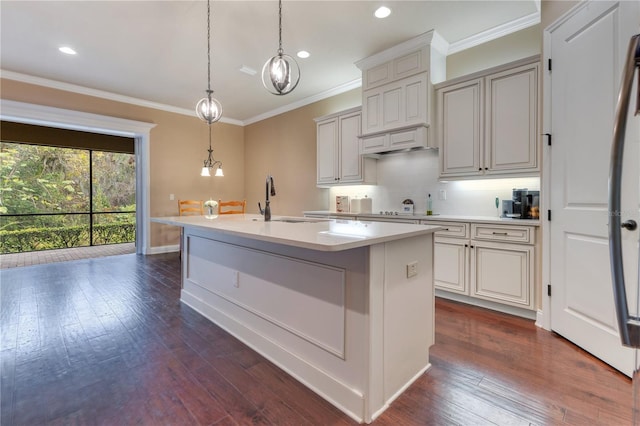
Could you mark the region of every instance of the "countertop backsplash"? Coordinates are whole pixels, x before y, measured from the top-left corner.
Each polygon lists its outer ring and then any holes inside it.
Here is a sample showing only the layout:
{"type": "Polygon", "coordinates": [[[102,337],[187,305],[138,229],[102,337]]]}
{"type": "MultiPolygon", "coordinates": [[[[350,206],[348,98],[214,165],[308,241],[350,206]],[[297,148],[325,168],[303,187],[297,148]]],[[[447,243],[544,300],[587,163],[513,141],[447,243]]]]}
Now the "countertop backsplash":
{"type": "Polygon", "coordinates": [[[495,204],[496,197],[500,198],[500,210],[504,199],[511,199],[513,188],[540,189],[540,179],[536,177],[474,180],[438,182],[438,150],[426,150],[386,155],[377,160],[377,185],[333,186],[329,191],[328,210],[336,211],[336,196],[345,195],[354,198],[372,197],[372,213],[383,211],[399,211],[402,201],[408,198],[414,200],[414,210],[417,215],[426,213],[427,194],[431,194],[434,214],[492,216],[499,216],[495,204]],[[446,200],[440,199],[440,190],[446,191],[446,200]]]}

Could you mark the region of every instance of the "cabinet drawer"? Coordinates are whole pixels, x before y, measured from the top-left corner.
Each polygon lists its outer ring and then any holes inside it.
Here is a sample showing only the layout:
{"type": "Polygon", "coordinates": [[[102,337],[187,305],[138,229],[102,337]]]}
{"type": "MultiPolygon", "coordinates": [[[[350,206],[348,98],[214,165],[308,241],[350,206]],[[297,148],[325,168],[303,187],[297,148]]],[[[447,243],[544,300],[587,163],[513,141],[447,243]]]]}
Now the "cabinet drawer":
{"type": "Polygon", "coordinates": [[[438,237],[463,238],[469,238],[469,223],[453,222],[444,222],[427,220],[423,220],[421,224],[430,225],[434,225],[443,227],[444,229],[435,232],[435,236],[438,237]]]}
{"type": "Polygon", "coordinates": [[[496,241],[500,241],[516,243],[531,244],[535,244],[535,236],[534,227],[530,226],[510,226],[494,225],[472,224],[471,229],[471,238],[477,240],[496,241]]]}

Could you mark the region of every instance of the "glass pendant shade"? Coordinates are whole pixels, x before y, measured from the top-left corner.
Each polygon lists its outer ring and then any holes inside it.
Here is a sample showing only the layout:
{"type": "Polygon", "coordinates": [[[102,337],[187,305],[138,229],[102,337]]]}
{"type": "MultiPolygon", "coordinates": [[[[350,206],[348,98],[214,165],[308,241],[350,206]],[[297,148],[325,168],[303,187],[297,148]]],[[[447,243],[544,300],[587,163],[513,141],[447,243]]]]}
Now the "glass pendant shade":
{"type": "Polygon", "coordinates": [[[200,175],[204,177],[208,177],[211,176],[211,169],[216,168],[215,176],[223,177],[224,175],[222,169],[222,162],[213,158],[212,139],[211,125],[209,125],[209,147],[207,151],[208,153],[207,159],[204,162],[200,175]]]}
{"type": "Polygon", "coordinates": [[[265,64],[262,71],[262,78],[263,86],[271,93],[277,95],[284,95],[289,93],[295,89],[299,82],[300,76],[300,72],[299,67],[295,59],[279,50],[277,54],[268,60],[265,64]]]}
{"type": "Polygon", "coordinates": [[[222,107],[219,101],[212,97],[212,91],[207,97],[202,99],[197,103],[196,108],[196,112],[198,117],[202,120],[210,124],[217,122],[222,116],[222,107]]]}
{"type": "Polygon", "coordinates": [[[279,47],[276,55],[269,59],[263,67],[262,74],[262,83],[266,90],[275,95],[286,95],[295,89],[299,82],[300,76],[300,69],[294,58],[284,53],[282,46],[282,0],[279,0],[279,47]]]}

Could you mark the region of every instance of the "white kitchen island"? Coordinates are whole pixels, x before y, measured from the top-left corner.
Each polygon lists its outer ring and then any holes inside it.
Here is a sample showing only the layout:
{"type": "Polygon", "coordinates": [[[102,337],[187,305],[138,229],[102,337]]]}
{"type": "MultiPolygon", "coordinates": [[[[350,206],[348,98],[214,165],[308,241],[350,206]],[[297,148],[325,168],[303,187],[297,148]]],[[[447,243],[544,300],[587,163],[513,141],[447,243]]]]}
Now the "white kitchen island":
{"type": "Polygon", "coordinates": [[[261,216],[248,214],[213,217],[197,216],[152,218],[156,222],[183,227],[183,284],[181,300],[270,360],[357,421],[369,423],[385,410],[411,383],[429,368],[429,348],[434,342],[433,235],[438,226],[276,217],[266,223],[261,216]]]}

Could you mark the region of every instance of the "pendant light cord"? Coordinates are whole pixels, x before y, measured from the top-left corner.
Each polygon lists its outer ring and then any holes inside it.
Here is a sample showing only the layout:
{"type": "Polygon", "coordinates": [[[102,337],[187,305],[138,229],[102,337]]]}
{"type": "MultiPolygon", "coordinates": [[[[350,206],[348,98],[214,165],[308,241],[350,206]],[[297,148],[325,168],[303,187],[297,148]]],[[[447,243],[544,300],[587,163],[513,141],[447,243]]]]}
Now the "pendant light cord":
{"type": "Polygon", "coordinates": [[[212,132],[211,125],[207,126],[209,127],[209,136],[209,163],[211,163],[211,154],[213,150],[212,149],[212,132]]]}
{"type": "Polygon", "coordinates": [[[210,0],[208,0],[207,3],[207,43],[208,77],[208,89],[207,91],[210,95],[211,91],[211,59],[210,36],[210,27],[211,29],[210,20],[210,0]]]}
{"type": "Polygon", "coordinates": [[[279,46],[278,53],[281,54],[283,53],[282,44],[282,0],[279,0],[279,46]]]}

